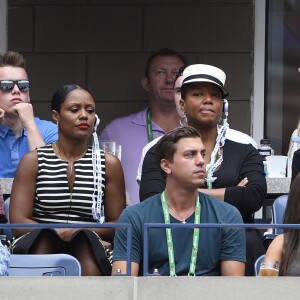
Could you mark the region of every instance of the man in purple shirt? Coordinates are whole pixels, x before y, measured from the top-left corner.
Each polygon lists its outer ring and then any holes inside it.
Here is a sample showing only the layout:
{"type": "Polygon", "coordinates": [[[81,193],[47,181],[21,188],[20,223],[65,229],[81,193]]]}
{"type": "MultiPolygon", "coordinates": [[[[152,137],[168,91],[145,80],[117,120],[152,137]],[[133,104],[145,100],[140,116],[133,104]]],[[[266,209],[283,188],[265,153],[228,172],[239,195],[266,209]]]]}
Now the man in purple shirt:
{"type": "Polygon", "coordinates": [[[177,127],[179,123],[180,119],[177,112],[174,100],[173,85],[175,77],[180,67],[187,65],[186,59],[179,53],[171,49],[161,49],[151,55],[147,62],[145,72],[145,77],[142,78],[141,83],[142,87],[149,93],[150,100],[147,108],[134,114],[124,117],[116,119],[106,126],[99,138],[101,141],[108,140],[113,141],[122,146],[122,157],[121,162],[123,167],[125,178],[126,190],[129,200],[129,204],[133,205],[139,202],[139,187],[136,180],[136,175],[143,147],[149,142],[156,138],[177,127]]]}
{"type": "Polygon", "coordinates": [[[57,127],[54,123],[34,117],[32,105],[30,103],[29,91],[30,87],[27,73],[25,69],[25,61],[22,55],[17,52],[8,51],[8,52],[0,54],[0,142],[0,178],[13,178],[21,158],[28,152],[38,147],[54,142],[58,139],[57,127]]]}

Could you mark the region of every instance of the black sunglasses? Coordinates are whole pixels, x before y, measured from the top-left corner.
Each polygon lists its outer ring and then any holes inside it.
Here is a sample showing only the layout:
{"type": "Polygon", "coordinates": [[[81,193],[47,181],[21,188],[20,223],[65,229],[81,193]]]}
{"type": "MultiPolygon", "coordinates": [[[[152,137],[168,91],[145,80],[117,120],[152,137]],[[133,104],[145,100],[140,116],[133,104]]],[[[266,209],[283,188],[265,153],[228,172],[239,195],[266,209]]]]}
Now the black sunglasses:
{"type": "Polygon", "coordinates": [[[29,91],[30,87],[29,82],[28,80],[0,80],[0,90],[3,92],[8,92],[12,91],[15,85],[16,84],[21,92],[25,92],[29,91]]]}

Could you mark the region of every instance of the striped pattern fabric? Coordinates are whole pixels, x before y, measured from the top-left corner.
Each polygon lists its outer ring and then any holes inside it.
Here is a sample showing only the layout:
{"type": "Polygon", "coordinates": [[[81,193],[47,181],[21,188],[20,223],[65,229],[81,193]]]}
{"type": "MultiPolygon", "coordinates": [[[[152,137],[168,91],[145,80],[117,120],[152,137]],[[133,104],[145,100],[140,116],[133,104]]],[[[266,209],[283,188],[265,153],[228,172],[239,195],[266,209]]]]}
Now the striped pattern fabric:
{"type": "MultiPolygon", "coordinates": [[[[94,189],[92,158],[92,150],[89,146],[85,155],[74,163],[75,173],[75,178],[73,192],[70,194],[67,177],[68,162],[61,159],[54,153],[51,144],[37,149],[38,157],[38,173],[36,185],[36,192],[33,213],[33,219],[40,223],[96,223],[92,214],[92,197],[94,189]]],[[[104,152],[100,149],[101,159],[101,169],[103,181],[101,185],[104,193],[105,187],[105,159],[104,152]]]]}

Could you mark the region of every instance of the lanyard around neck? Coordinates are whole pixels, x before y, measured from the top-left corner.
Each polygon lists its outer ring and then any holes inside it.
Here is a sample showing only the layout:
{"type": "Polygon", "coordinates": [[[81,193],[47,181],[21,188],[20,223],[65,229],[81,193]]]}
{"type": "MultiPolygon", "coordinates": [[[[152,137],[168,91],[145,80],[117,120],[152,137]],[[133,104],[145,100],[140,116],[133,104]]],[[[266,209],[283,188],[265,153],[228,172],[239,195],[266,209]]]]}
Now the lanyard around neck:
{"type": "Polygon", "coordinates": [[[147,113],[147,130],[148,142],[151,142],[153,139],[153,132],[151,119],[151,115],[150,108],[148,108],[147,113]]]}
{"type": "MultiPolygon", "coordinates": [[[[192,246],[190,266],[188,276],[195,276],[197,258],[199,241],[199,228],[194,228],[193,237],[193,242],[192,246]]],[[[170,228],[166,228],[167,245],[168,251],[169,260],[170,276],[176,276],[175,259],[174,254],[174,250],[172,237],[172,233],[170,228]]],[[[161,195],[161,200],[163,211],[165,224],[170,224],[170,216],[168,208],[168,205],[164,191],[161,195]]],[[[200,224],[201,206],[199,199],[199,195],[198,194],[195,206],[195,211],[194,224],[200,224]]]]}

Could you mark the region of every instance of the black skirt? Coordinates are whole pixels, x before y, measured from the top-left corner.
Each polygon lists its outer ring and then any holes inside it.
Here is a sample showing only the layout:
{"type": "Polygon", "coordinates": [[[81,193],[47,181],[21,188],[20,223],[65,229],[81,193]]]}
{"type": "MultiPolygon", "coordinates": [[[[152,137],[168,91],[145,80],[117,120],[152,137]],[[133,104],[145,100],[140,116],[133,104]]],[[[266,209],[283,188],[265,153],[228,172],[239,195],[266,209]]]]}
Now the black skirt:
{"type": "Polygon", "coordinates": [[[55,241],[57,248],[57,253],[61,253],[70,254],[70,244],[78,238],[78,235],[83,234],[86,236],[93,250],[94,255],[98,265],[101,271],[103,276],[110,276],[112,268],[111,263],[112,258],[110,256],[111,252],[106,249],[103,245],[101,238],[93,231],[84,229],[76,231],[68,242],[62,240],[54,229],[36,229],[14,240],[11,246],[11,254],[30,254],[30,250],[32,246],[38,237],[44,233],[53,234],[53,237],[57,240],[55,241]]]}

